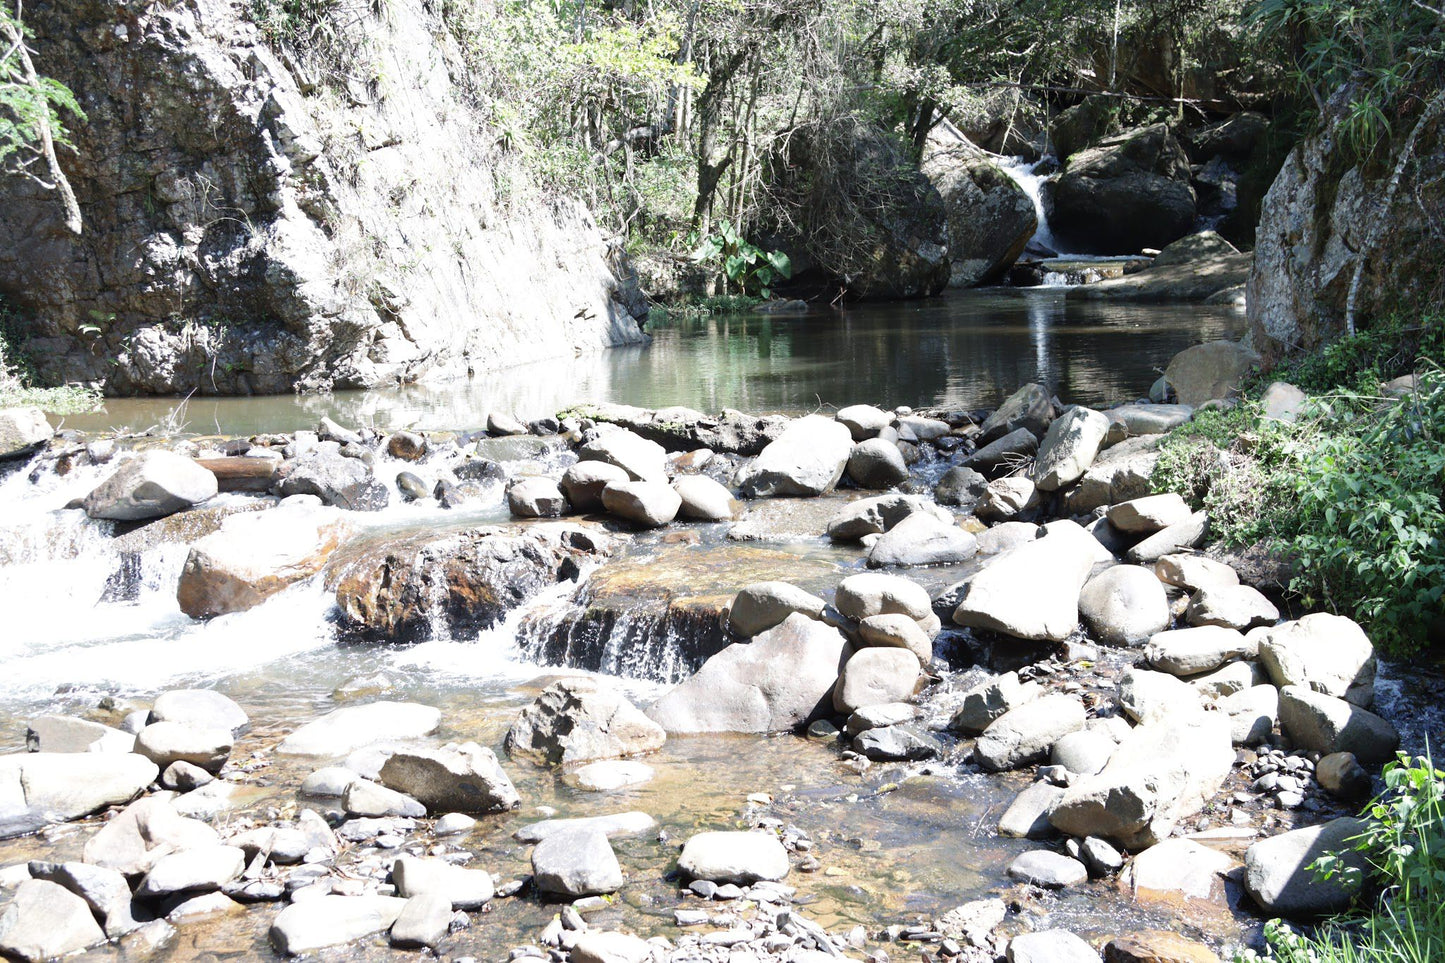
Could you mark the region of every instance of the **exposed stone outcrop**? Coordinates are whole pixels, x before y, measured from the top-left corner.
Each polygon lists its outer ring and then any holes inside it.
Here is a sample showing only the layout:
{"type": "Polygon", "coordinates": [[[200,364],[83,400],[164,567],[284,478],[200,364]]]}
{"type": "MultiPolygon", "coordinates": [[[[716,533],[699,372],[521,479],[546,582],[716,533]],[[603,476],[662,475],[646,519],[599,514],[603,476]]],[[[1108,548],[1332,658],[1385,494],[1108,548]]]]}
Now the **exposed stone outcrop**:
{"type": "Polygon", "coordinates": [[[1037,215],[1032,200],[1019,184],[993,162],[998,159],[970,143],[946,120],[931,133],[923,154],[922,169],[942,197],[947,211],[948,256],[951,263],[950,287],[967,287],[994,282],[1018,259],[1037,228],[1037,215]]]}
{"type": "Polygon", "coordinates": [[[250,19],[253,5],[207,0],[182,8],[86,1],[27,9],[38,61],[75,92],[88,117],[72,131],[77,150],[62,157],[87,227],[82,237],[68,233],[54,195],[21,179],[9,180],[0,217],[0,292],[30,320],[24,347],[45,379],[99,381],[111,393],[260,393],[332,387],[368,387],[432,377],[461,377],[474,370],[643,340],[634,315],[645,312],[624,266],[580,204],[501,197],[500,183],[525,181],[484,137],[463,57],[436,8],[414,0],[386,8],[324,7],[310,51],[277,53],[250,19]],[[369,79],[340,80],[319,62],[329,56],[361,58],[363,49],[369,79]]]}
{"type": "Polygon", "coordinates": [[[1090,253],[1111,254],[1131,253],[1145,247],[1162,247],[1186,234],[1194,226],[1196,198],[1190,182],[1190,169],[1183,148],[1163,124],[1119,135],[1073,157],[1055,185],[1049,222],[1056,236],[1075,249],[1090,253]]]}

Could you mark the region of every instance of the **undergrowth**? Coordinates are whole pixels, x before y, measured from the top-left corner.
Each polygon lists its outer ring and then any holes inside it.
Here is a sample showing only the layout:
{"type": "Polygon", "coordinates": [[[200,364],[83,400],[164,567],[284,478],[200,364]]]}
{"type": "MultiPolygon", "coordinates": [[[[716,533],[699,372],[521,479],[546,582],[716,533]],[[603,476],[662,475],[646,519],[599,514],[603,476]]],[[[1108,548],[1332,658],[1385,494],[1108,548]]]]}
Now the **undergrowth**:
{"type": "Polygon", "coordinates": [[[1231,411],[1205,411],[1164,439],[1152,481],[1156,491],[1176,491],[1210,514],[1211,539],[1231,548],[1260,543],[1293,562],[1290,588],[1307,607],[1321,607],[1356,618],[1388,653],[1404,656],[1423,647],[1433,622],[1441,617],[1445,578],[1445,382],[1440,322],[1430,318],[1416,325],[1388,324],[1339,342],[1271,376],[1301,386],[1311,397],[1293,424],[1267,418],[1261,402],[1263,382],[1247,387],[1244,400],[1231,411]],[[1417,373],[1417,390],[1398,399],[1381,394],[1381,383],[1413,368],[1417,373]]]}
{"type": "Polygon", "coordinates": [[[44,388],[33,387],[33,374],[28,360],[18,348],[18,314],[0,297],[0,409],[16,407],[38,407],[47,412],[59,415],[77,414],[94,410],[100,404],[100,394],[93,389],[79,386],[44,388]]]}

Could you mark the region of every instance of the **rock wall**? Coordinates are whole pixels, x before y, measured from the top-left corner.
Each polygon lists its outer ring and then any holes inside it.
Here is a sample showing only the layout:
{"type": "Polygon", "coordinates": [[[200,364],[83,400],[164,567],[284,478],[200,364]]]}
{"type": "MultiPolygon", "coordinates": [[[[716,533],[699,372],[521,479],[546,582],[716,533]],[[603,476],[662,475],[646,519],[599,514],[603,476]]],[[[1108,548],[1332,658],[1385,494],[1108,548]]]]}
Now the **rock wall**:
{"type": "Polygon", "coordinates": [[[0,215],[0,293],[32,321],[24,345],[45,379],[99,382],[110,393],[262,393],[381,385],[459,377],[491,368],[644,340],[637,319],[647,311],[630,271],[579,203],[540,199],[517,162],[500,152],[468,94],[461,53],[432,4],[417,0],[341,5],[308,53],[276,52],[251,22],[249,0],[192,0],[176,5],[143,0],[55,0],[26,6],[40,65],[74,90],[89,117],[73,129],[77,152],[64,161],[86,221],[83,237],[68,235],[53,196],[16,178],[7,179],[0,215]]]}
{"type": "Polygon", "coordinates": [[[1361,257],[1365,261],[1355,305],[1359,323],[1417,299],[1438,298],[1443,276],[1438,253],[1445,224],[1445,117],[1438,113],[1420,127],[1403,168],[1398,166],[1401,152],[1420,114],[1396,121],[1396,139],[1387,157],[1361,162],[1345,142],[1339,123],[1350,97],[1346,89],[1333,97],[1323,128],[1294,147],[1264,199],[1248,293],[1249,342],[1268,362],[1330,342],[1345,332],[1349,291],[1361,257]],[[1388,186],[1397,166],[1402,174],[1392,196],[1388,186]]]}

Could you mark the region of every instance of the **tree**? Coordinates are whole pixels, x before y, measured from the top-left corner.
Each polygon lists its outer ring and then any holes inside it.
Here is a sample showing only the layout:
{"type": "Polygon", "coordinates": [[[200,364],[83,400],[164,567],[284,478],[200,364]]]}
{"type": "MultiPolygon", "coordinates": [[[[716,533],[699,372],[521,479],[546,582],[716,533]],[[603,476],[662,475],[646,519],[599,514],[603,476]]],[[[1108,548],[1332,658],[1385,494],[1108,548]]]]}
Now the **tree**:
{"type": "Polygon", "coordinates": [[[82,232],[82,218],[74,193],[59,163],[56,148],[73,148],[62,119],[64,113],[85,121],[85,116],[70,90],[60,83],[37,73],[27,43],[29,35],[21,20],[21,1],[17,0],[14,12],[0,7],[0,163],[14,173],[58,193],[65,212],[65,224],[76,235],[82,232]]]}

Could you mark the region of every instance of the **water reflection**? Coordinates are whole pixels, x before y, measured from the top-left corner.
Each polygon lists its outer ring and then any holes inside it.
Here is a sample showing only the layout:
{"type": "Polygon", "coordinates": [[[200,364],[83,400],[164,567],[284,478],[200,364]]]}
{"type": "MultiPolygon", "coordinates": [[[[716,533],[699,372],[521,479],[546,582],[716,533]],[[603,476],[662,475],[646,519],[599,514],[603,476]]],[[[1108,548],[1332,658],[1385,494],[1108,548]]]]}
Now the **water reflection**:
{"type": "MultiPolygon", "coordinates": [[[[655,330],[653,343],[481,374],[469,382],[317,396],[234,399],[192,398],[179,415],[190,431],[238,433],[311,427],[323,414],[349,424],[436,429],[478,427],[492,410],[534,418],[578,402],[606,400],[651,407],[682,405],[711,412],[727,407],[753,412],[794,412],[865,401],[886,406],[940,404],[971,408],[991,406],[1023,382],[1042,381],[1066,401],[1100,406],[1133,399],[1145,393],[1171,355],[1197,341],[1238,336],[1244,321],[1233,309],[1192,305],[1143,305],[1066,301],[1062,289],[963,291],[924,302],[853,306],[801,316],[722,315],[655,330]]],[[[102,414],[69,419],[69,427],[144,429],[164,422],[178,405],[177,399],[115,399],[102,414]]]]}

